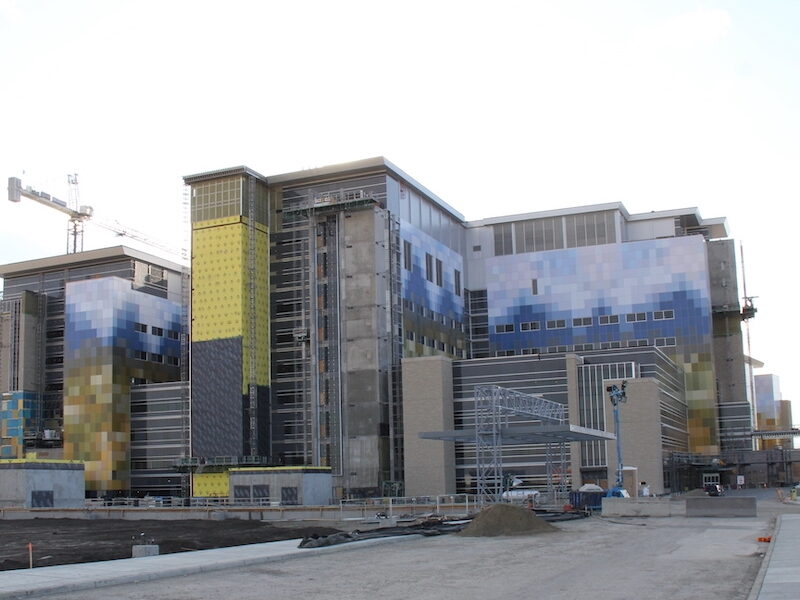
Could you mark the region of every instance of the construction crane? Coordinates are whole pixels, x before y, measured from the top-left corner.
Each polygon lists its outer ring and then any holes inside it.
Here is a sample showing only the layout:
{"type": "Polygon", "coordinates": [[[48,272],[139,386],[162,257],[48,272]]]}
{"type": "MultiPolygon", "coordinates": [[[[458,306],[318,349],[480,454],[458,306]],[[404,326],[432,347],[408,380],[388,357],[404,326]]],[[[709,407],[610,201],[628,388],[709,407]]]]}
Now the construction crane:
{"type": "Polygon", "coordinates": [[[83,251],[83,240],[85,223],[90,220],[94,224],[122,236],[139,241],[162,250],[172,255],[187,259],[187,253],[185,249],[178,248],[154,239],[135,229],[123,225],[117,221],[106,221],[95,218],[92,206],[78,205],[77,174],[69,174],[68,179],[70,187],[70,206],[65,202],[45,192],[38,191],[29,186],[23,187],[21,180],[16,177],[8,177],[8,201],[19,203],[23,197],[32,200],[66,214],[69,218],[66,253],[68,254],[83,251]]]}

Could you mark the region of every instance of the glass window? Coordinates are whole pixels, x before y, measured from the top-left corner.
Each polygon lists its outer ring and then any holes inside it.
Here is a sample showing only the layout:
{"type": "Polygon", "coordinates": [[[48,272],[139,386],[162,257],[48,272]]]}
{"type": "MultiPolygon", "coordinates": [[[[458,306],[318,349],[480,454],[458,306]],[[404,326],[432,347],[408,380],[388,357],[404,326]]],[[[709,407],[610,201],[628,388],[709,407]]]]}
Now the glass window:
{"type": "Polygon", "coordinates": [[[457,296],[461,296],[461,275],[460,271],[456,269],[454,272],[454,291],[457,296]]]}
{"type": "Polygon", "coordinates": [[[619,324],[619,315],[599,315],[599,324],[602,325],[619,324]]]}
{"type": "Polygon", "coordinates": [[[404,268],[409,271],[413,270],[412,269],[412,247],[410,242],[403,240],[403,247],[404,251],[403,255],[404,259],[404,268]]]}
{"type": "Polygon", "coordinates": [[[443,283],[443,264],[440,259],[436,259],[435,263],[436,269],[435,276],[436,274],[436,283],[440,288],[443,283]]]}
{"type": "Polygon", "coordinates": [[[554,320],[548,320],[546,325],[548,329],[560,329],[566,327],[566,321],[563,319],[558,319],[554,320]]]}
{"type": "Polygon", "coordinates": [[[540,323],[537,321],[533,321],[529,322],[521,322],[520,327],[521,331],[534,331],[540,329],[540,323]]]}
{"type": "Polygon", "coordinates": [[[426,253],[425,257],[426,263],[426,279],[431,282],[433,281],[433,259],[432,254],[426,253]]]}
{"type": "Polygon", "coordinates": [[[494,234],[495,254],[496,256],[505,255],[513,254],[512,239],[512,224],[509,223],[494,225],[493,228],[494,234]]]}

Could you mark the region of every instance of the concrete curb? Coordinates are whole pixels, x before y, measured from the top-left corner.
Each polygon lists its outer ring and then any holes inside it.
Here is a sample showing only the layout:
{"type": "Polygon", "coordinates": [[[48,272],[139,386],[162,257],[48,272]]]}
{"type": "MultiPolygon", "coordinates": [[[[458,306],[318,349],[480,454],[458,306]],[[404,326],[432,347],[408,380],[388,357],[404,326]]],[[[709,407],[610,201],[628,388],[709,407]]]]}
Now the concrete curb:
{"type": "Polygon", "coordinates": [[[4,573],[18,575],[19,585],[4,585],[0,577],[0,599],[15,599],[36,597],[161,579],[286,560],[329,553],[356,550],[365,546],[400,542],[407,539],[419,539],[418,534],[388,538],[382,538],[352,542],[340,545],[320,548],[298,549],[299,539],[227,548],[168,554],[157,556],[116,560],[97,563],[84,563],[8,571],[4,573]],[[275,549],[275,544],[286,546],[286,551],[267,555],[259,555],[258,550],[275,549]],[[102,573],[115,567],[121,567],[127,571],[114,574],[102,573]],[[168,562],[188,562],[192,563],[169,566],[168,562]],[[244,552],[249,556],[235,556],[244,552]],[[99,573],[92,577],[94,569],[99,573]],[[82,568],[86,573],[80,574],[82,568]]]}
{"type": "Polygon", "coordinates": [[[748,596],[746,600],[757,600],[760,594],[764,579],[767,573],[772,555],[780,528],[782,519],[782,515],[778,515],[776,524],[773,530],[770,542],[748,596]]]}

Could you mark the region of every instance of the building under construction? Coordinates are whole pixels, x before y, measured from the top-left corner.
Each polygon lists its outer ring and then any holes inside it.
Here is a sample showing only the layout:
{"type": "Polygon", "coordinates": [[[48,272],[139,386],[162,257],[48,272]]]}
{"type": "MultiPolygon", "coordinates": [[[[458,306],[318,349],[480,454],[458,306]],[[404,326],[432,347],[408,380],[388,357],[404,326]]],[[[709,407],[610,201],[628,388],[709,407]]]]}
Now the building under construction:
{"type": "MultiPolygon", "coordinates": [[[[455,383],[480,370],[478,360],[497,363],[490,383],[566,400],[566,380],[557,375],[521,380],[505,375],[501,363],[515,357],[562,360],[571,354],[594,357],[582,371],[593,372],[592,395],[609,378],[637,376],[643,365],[613,356],[624,349],[656,349],[644,365],[664,363],[666,369],[656,368],[659,384],[648,393],[663,450],[716,454],[721,450],[752,447],[752,404],[747,395],[742,344],[735,253],[724,219],[703,219],[695,208],[631,215],[619,202],[466,222],[458,212],[385,159],[377,158],[265,178],[244,166],[185,177],[192,190],[193,277],[192,446],[196,459],[211,461],[230,455],[250,464],[330,466],[337,498],[401,490],[404,473],[403,411],[409,400],[403,392],[402,359],[437,356],[455,360],[455,383]],[[591,362],[627,364],[618,368],[588,367],[591,362]]],[[[469,386],[454,385],[455,429],[469,422],[469,386]]],[[[587,463],[577,467],[597,475],[608,468],[609,453],[583,448],[587,463]]],[[[604,422],[601,397],[586,400],[591,410],[580,416],[570,411],[569,422],[604,422]]],[[[455,488],[467,492],[471,466],[468,449],[461,450],[455,488]]],[[[539,448],[528,448],[518,455],[520,463],[529,463],[531,481],[544,466],[539,448]]]]}
{"type": "Polygon", "coordinates": [[[4,284],[0,315],[0,457],[19,458],[29,455],[85,461],[87,490],[93,495],[144,493],[181,493],[181,475],[175,470],[175,460],[188,454],[188,390],[185,384],[188,359],[185,312],[181,300],[186,277],[180,266],[152,255],[121,246],[0,266],[4,284]]]}

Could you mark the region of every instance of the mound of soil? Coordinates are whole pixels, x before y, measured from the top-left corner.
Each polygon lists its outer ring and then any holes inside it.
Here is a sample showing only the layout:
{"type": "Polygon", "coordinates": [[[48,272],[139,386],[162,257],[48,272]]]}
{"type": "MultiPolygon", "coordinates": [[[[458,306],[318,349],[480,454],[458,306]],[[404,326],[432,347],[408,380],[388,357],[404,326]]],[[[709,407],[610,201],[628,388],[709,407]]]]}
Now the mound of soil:
{"type": "Polygon", "coordinates": [[[243,545],[338,533],[337,529],[298,523],[294,526],[275,526],[263,521],[230,519],[220,521],[210,520],[134,520],[29,519],[25,520],[0,520],[0,571],[29,567],[28,542],[33,544],[34,566],[42,566],[99,561],[131,557],[133,542],[143,540],[159,544],[160,554],[243,545]]]}
{"type": "Polygon", "coordinates": [[[457,535],[477,537],[528,535],[557,531],[557,528],[534,514],[531,510],[509,504],[500,503],[491,506],[481,511],[466,528],[457,535]]]}

